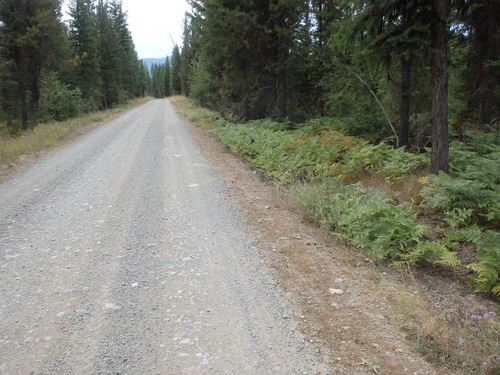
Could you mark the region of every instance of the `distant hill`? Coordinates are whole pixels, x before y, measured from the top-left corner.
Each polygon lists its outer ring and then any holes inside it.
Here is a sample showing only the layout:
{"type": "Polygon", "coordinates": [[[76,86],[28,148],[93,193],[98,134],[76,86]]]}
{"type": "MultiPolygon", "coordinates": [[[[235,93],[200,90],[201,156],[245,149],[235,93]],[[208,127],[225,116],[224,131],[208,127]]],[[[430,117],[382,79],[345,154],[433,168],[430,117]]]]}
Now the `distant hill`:
{"type": "Polygon", "coordinates": [[[166,60],[166,57],[162,57],[164,58],[148,58],[140,59],[144,62],[145,62],[148,68],[149,72],[151,72],[151,66],[154,64],[158,64],[156,65],[163,64],[164,64],[166,60]]]}

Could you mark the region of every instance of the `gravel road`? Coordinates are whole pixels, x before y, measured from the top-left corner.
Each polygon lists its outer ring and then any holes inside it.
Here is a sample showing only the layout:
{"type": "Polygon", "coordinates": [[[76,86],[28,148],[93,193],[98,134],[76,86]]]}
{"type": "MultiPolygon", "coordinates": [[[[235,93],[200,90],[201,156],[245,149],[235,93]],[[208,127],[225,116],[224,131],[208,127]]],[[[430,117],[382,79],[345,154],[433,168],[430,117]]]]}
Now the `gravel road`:
{"type": "Polygon", "coordinates": [[[54,152],[0,186],[0,373],[19,374],[323,374],[322,366],[308,355],[287,301],[266,270],[251,240],[251,235],[241,222],[212,166],[203,157],[168,100],[151,101],[100,127],[69,145],[54,152]]]}

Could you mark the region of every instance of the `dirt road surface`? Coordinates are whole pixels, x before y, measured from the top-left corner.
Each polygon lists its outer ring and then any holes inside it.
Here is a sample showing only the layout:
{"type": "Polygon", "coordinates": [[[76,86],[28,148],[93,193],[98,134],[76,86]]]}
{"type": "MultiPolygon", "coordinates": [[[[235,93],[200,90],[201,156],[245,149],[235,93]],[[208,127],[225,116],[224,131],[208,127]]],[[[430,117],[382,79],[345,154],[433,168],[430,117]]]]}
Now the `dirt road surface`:
{"type": "Polygon", "coordinates": [[[325,366],[309,355],[287,300],[263,264],[213,168],[202,155],[168,100],[155,100],[137,108],[49,155],[0,186],[0,373],[17,374],[305,374],[326,373],[325,366]]]}

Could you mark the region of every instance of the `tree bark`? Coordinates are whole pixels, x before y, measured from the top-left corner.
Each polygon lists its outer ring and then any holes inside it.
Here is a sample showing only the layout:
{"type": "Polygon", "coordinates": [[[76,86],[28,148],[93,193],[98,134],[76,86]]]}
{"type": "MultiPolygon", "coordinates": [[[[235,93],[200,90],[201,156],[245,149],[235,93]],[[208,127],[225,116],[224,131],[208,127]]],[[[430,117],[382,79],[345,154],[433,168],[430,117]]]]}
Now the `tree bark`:
{"type": "Polygon", "coordinates": [[[447,41],[448,37],[447,20],[447,0],[431,0],[435,21],[432,29],[431,54],[431,121],[432,131],[431,138],[432,142],[431,157],[431,163],[430,174],[436,174],[442,171],[448,174],[449,168],[449,149],[447,115],[447,97],[448,85],[447,62],[447,41]]]}
{"type": "Polygon", "coordinates": [[[401,96],[400,119],[399,147],[407,147],[409,144],[409,130],[410,122],[409,124],[410,104],[411,82],[411,60],[404,55],[401,59],[402,78],[401,89],[401,96]]]}
{"type": "Polygon", "coordinates": [[[277,88],[278,104],[280,119],[284,120],[287,116],[287,112],[286,89],[286,82],[285,69],[283,65],[279,68],[277,80],[277,88]]]}

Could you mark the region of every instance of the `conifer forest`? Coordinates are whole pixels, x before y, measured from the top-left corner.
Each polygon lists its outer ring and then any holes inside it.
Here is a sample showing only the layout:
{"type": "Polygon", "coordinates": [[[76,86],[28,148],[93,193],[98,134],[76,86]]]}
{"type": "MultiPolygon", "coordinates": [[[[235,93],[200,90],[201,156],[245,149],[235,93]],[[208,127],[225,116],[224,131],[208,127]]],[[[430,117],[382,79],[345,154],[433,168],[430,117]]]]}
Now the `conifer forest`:
{"type": "Polygon", "coordinates": [[[320,204],[329,208],[311,214],[315,220],[374,256],[388,258],[397,263],[432,262],[452,267],[463,266],[474,272],[470,282],[477,291],[500,294],[500,1],[490,0],[188,0],[191,10],[184,19],[183,43],[170,51],[164,64],[153,65],[151,73],[137,55],[127,23],[127,14],[119,0],[71,0],[69,21],[62,22],[61,0],[0,0],[0,131],[12,137],[43,122],[63,120],[77,115],[111,107],[135,97],[181,95],[214,112],[215,132],[233,151],[243,154],[250,162],[279,183],[322,181],[320,186],[305,209],[320,204]],[[465,242],[474,248],[474,262],[464,263],[455,253],[465,242]],[[419,192],[404,195],[401,188],[411,175],[419,192]],[[443,225],[431,232],[424,217],[438,218],[443,225]],[[366,190],[368,180],[389,192],[366,190]]]}

